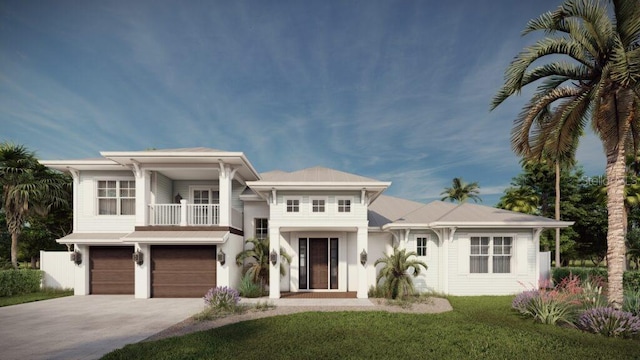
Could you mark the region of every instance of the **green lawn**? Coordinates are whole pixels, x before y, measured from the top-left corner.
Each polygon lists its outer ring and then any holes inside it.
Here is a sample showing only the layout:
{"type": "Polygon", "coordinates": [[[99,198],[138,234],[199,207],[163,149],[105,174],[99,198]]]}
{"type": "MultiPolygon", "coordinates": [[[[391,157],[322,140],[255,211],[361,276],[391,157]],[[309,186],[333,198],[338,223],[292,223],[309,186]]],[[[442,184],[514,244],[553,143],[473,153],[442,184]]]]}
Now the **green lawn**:
{"type": "Polygon", "coordinates": [[[31,302],[51,299],[61,297],[73,295],[73,290],[44,290],[38,292],[4,297],[0,297],[0,307],[14,305],[31,302]]]}
{"type": "Polygon", "coordinates": [[[572,359],[640,359],[640,341],[607,338],[570,329],[547,325],[535,324],[529,319],[524,319],[510,309],[511,297],[454,297],[450,299],[455,311],[438,315],[396,314],[381,312],[347,312],[325,313],[315,312],[273,317],[240,323],[179,337],[130,345],[106,355],[103,359],[284,359],[341,359],[345,358],[380,359],[549,359],[553,358],[572,359]]]}

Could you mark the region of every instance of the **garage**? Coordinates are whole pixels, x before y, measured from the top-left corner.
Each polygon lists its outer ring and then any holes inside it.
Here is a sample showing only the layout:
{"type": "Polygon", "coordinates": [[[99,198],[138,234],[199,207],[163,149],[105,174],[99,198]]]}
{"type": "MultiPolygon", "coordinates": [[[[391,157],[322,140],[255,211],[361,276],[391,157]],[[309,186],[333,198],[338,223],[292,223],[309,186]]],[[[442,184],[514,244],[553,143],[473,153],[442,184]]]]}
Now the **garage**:
{"type": "Polygon", "coordinates": [[[89,254],[90,270],[90,294],[134,294],[134,263],[132,260],[133,247],[129,246],[95,246],[90,248],[89,254]]]}
{"type": "Polygon", "coordinates": [[[203,297],[208,290],[216,286],[216,245],[190,245],[186,246],[168,245],[151,246],[151,297],[175,298],[180,297],[203,297]]]}

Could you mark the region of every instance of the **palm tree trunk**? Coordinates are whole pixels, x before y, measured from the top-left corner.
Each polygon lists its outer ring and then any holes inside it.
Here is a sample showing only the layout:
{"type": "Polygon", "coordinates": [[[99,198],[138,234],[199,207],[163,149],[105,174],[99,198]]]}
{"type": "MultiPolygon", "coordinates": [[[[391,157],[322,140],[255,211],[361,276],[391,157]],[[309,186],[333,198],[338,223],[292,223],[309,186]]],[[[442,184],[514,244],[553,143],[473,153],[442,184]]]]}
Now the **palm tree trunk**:
{"type": "MultiPolygon", "coordinates": [[[[556,160],[555,165],[555,220],[560,221],[560,166],[559,161],[556,160]]],[[[555,228],[555,265],[557,269],[561,266],[560,261],[560,228],[555,228]]]]}
{"type": "Polygon", "coordinates": [[[17,260],[18,252],[18,241],[19,233],[13,232],[11,234],[11,263],[14,269],[18,270],[18,258],[17,260]]]}
{"type": "Polygon", "coordinates": [[[610,304],[615,308],[620,309],[623,303],[623,277],[625,258],[625,233],[624,222],[625,212],[624,199],[625,173],[626,175],[624,138],[618,142],[617,148],[607,150],[607,163],[606,167],[607,183],[607,199],[608,221],[607,246],[608,288],[608,296],[610,304]]]}

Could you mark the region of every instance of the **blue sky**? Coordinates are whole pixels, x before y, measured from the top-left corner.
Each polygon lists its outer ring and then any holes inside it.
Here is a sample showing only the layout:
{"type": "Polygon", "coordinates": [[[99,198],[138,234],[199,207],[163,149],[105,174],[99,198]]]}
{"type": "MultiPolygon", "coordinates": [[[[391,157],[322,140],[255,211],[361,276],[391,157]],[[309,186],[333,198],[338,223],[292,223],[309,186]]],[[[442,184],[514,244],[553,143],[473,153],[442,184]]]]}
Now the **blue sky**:
{"type": "MultiPolygon", "coordinates": [[[[99,151],[135,150],[200,146],[244,152],[260,173],[277,169],[289,171],[320,165],[394,183],[387,194],[419,201],[435,200],[454,176],[479,183],[484,204],[494,205],[513,176],[519,173],[518,159],[510,149],[509,135],[512,122],[526,100],[526,92],[489,113],[490,100],[502,83],[504,70],[512,58],[525,46],[534,42],[536,36],[519,36],[527,21],[560,5],[557,0],[354,1],[0,1],[0,141],[8,140],[28,146],[42,159],[73,159],[97,157],[99,151]]],[[[588,175],[600,175],[606,162],[598,138],[588,133],[578,150],[578,159],[588,175]]]]}

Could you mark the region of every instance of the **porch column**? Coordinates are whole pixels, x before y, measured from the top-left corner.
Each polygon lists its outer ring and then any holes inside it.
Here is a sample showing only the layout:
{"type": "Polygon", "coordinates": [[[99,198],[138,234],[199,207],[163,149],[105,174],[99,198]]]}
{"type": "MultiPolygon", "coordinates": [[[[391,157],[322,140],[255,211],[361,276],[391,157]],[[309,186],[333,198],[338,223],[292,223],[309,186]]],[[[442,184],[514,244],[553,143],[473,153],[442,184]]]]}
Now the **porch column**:
{"type": "Polygon", "coordinates": [[[219,165],[220,166],[219,177],[219,226],[231,226],[231,207],[232,185],[232,170],[230,166],[225,164],[221,162],[219,165]]]}
{"type": "Polygon", "coordinates": [[[143,299],[150,298],[151,287],[150,276],[150,246],[147,244],[136,244],[134,247],[134,251],[138,251],[142,252],[143,256],[143,261],[141,265],[135,264],[134,265],[135,290],[134,297],[143,299]]]}
{"type": "Polygon", "coordinates": [[[134,171],[135,178],[136,204],[136,219],[135,226],[145,226],[149,224],[149,215],[150,193],[150,180],[151,178],[149,170],[144,170],[138,166],[135,166],[134,171]]]}
{"type": "Polygon", "coordinates": [[[368,228],[365,226],[361,226],[357,228],[357,256],[358,260],[357,269],[358,267],[357,275],[358,279],[357,294],[357,298],[368,298],[368,290],[369,286],[368,275],[368,269],[372,269],[374,260],[369,252],[368,243],[368,228]],[[367,254],[367,261],[363,266],[360,262],[360,255],[364,249],[367,254]]]}
{"type": "Polygon", "coordinates": [[[278,254],[278,258],[276,263],[274,266],[269,259],[269,298],[274,299],[280,298],[280,273],[279,269],[280,265],[280,228],[270,223],[269,230],[269,258],[272,251],[274,251],[278,254]]]}

